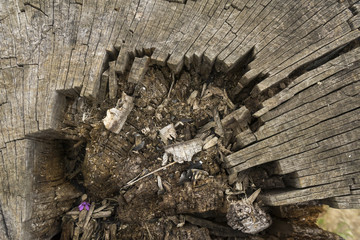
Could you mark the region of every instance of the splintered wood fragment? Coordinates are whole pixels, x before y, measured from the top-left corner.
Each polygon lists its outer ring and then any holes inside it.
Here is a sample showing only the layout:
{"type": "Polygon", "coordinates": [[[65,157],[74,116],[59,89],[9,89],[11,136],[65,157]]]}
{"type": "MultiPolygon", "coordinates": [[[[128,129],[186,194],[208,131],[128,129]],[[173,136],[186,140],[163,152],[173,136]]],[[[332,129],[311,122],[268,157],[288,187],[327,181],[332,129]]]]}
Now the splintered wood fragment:
{"type": "Polygon", "coordinates": [[[92,218],[99,218],[110,217],[112,213],[112,211],[101,211],[103,212],[94,213],[92,216],[92,218]]]}
{"type": "MultiPolygon", "coordinates": [[[[249,110],[244,106],[241,107],[233,111],[227,115],[222,119],[221,118],[221,123],[222,127],[226,129],[227,128],[231,125],[240,126],[238,125],[245,126],[250,122],[251,118],[251,114],[249,110]]],[[[218,129],[218,123],[214,122],[210,122],[206,124],[197,132],[199,133],[195,136],[198,136],[214,127],[215,127],[215,132],[220,135],[220,131],[222,131],[218,129]]],[[[215,114],[214,116],[214,121],[215,121],[215,114]]]]}
{"type": "Polygon", "coordinates": [[[224,97],[226,102],[228,106],[231,110],[235,109],[235,106],[228,96],[226,90],[226,89],[223,90],[224,94],[224,97]]]}
{"type": "Polygon", "coordinates": [[[145,57],[141,58],[136,57],[132,65],[129,76],[128,81],[129,82],[137,84],[142,82],[143,78],[144,78],[145,74],[148,69],[149,62],[150,60],[148,56],[143,56],[145,57]]]}
{"type": "Polygon", "coordinates": [[[254,200],[255,201],[261,190],[261,188],[258,189],[248,198],[247,199],[248,202],[252,204],[253,204],[254,200]]]}
{"type": "Polygon", "coordinates": [[[164,153],[162,159],[162,164],[160,165],[165,166],[167,163],[169,158],[167,153],[164,153]]]}
{"type": "Polygon", "coordinates": [[[80,212],[78,211],[70,211],[65,214],[67,215],[79,215],[80,212]]]}
{"type": "Polygon", "coordinates": [[[243,106],[232,112],[223,118],[221,122],[225,127],[234,122],[235,121],[243,125],[245,125],[250,122],[251,118],[251,114],[249,110],[244,106],[243,106]]]}
{"type": "Polygon", "coordinates": [[[176,140],[177,135],[176,132],[174,124],[170,124],[159,130],[160,137],[161,139],[165,144],[166,145],[168,145],[168,140],[176,140]]]}
{"type": "Polygon", "coordinates": [[[72,239],[74,240],[78,240],[79,239],[80,231],[80,227],[75,227],[74,234],[72,239]]]}
{"type": "Polygon", "coordinates": [[[94,210],[93,213],[97,213],[101,211],[109,206],[109,203],[106,203],[106,204],[94,210]]]}
{"type": "Polygon", "coordinates": [[[98,101],[102,101],[104,100],[106,96],[106,92],[108,84],[109,78],[109,70],[107,70],[102,74],[101,78],[99,90],[97,99],[98,101]]]}
{"type": "Polygon", "coordinates": [[[218,110],[215,108],[214,107],[213,114],[214,120],[216,124],[217,128],[217,130],[218,134],[222,137],[224,137],[224,131],[220,117],[218,110]]]}
{"type": "Polygon", "coordinates": [[[165,192],[162,182],[161,178],[158,174],[157,179],[157,183],[159,188],[158,193],[159,194],[161,194],[165,192]]]}
{"type": "Polygon", "coordinates": [[[192,106],[194,103],[198,94],[198,91],[196,90],[194,90],[190,95],[188,99],[187,98],[187,103],[192,106]]]}
{"type": "Polygon", "coordinates": [[[205,138],[203,149],[206,150],[210,148],[215,146],[216,145],[218,141],[218,137],[214,136],[209,136],[206,140],[205,138]],[[211,139],[208,139],[209,138],[211,139]]]}
{"type": "Polygon", "coordinates": [[[203,96],[203,100],[204,99],[208,98],[214,95],[217,95],[221,97],[224,97],[224,93],[223,92],[220,88],[211,86],[208,88],[207,88],[203,96]]]}
{"type": "Polygon", "coordinates": [[[170,193],[171,191],[171,184],[166,181],[162,181],[164,182],[162,183],[164,188],[166,192],[170,193]]]}
{"type": "Polygon", "coordinates": [[[91,216],[92,215],[95,208],[95,202],[93,202],[90,207],[89,211],[87,213],[84,225],[84,228],[86,228],[90,220],[91,216]]]}
{"type": "Polygon", "coordinates": [[[171,84],[167,95],[167,99],[169,99],[171,94],[172,89],[173,89],[175,82],[175,76],[172,72],[171,76],[172,74],[172,83],[171,84]]]}
{"type": "Polygon", "coordinates": [[[116,237],[116,232],[117,228],[116,224],[111,224],[110,227],[110,240],[114,240],[118,239],[116,237]]]}
{"type": "Polygon", "coordinates": [[[108,75],[109,91],[109,98],[111,99],[115,99],[117,94],[118,87],[116,74],[115,69],[115,61],[111,61],[113,62],[109,62],[109,71],[108,75]]]}
{"type": "Polygon", "coordinates": [[[169,154],[172,154],[175,162],[182,163],[186,161],[191,161],[193,155],[201,151],[202,150],[203,142],[201,139],[197,138],[191,140],[171,145],[165,147],[165,152],[169,154]]]}
{"type": "Polygon", "coordinates": [[[87,240],[91,239],[93,233],[97,225],[96,221],[94,220],[93,219],[90,223],[85,226],[84,227],[84,231],[82,235],[81,240],[87,240]]]}
{"type": "Polygon", "coordinates": [[[205,82],[202,87],[202,89],[200,97],[203,98],[203,97],[205,93],[206,87],[207,89],[207,85],[205,82]]]}
{"type": "Polygon", "coordinates": [[[119,108],[112,108],[108,110],[107,111],[107,115],[103,120],[104,126],[110,131],[117,134],[120,132],[123,127],[128,116],[132,110],[134,106],[134,102],[133,104],[134,98],[130,96],[128,96],[124,91],[122,94],[121,105],[123,105],[119,108]]]}
{"type": "Polygon", "coordinates": [[[104,234],[103,235],[105,240],[110,240],[110,230],[108,229],[104,229],[104,234]]]}
{"type": "Polygon", "coordinates": [[[255,136],[250,129],[248,129],[242,132],[237,135],[236,136],[236,143],[237,147],[241,147],[242,148],[249,145],[257,140],[255,136]]]}
{"type": "Polygon", "coordinates": [[[82,227],[83,227],[85,220],[85,219],[87,215],[87,211],[86,210],[82,210],[79,214],[79,219],[77,225],[77,226],[82,227]]]}

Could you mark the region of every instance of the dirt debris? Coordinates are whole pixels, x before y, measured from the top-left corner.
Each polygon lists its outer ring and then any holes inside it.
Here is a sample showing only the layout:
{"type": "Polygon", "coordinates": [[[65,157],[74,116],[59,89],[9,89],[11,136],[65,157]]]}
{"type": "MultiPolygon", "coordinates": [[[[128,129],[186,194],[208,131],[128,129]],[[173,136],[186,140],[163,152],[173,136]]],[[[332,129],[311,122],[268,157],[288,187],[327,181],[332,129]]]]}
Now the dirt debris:
{"type": "MultiPolygon", "coordinates": [[[[232,219],[235,224],[226,225],[226,217],[232,203],[240,202],[261,186],[265,187],[276,187],[277,181],[268,182],[259,177],[262,172],[245,172],[244,176],[234,175],[229,177],[223,166],[224,158],[234,150],[244,145],[241,135],[248,134],[251,117],[250,112],[245,106],[241,106],[234,93],[225,88],[233,85],[230,79],[219,79],[217,75],[204,80],[193,71],[183,71],[176,77],[165,68],[150,67],[141,81],[134,83],[127,82],[128,72],[118,77],[117,96],[121,96],[121,100],[107,98],[99,102],[90,102],[80,98],[69,102],[64,130],[67,135],[79,136],[77,141],[83,155],[80,159],[72,162],[72,178],[91,199],[91,208],[85,217],[74,208],[63,219],[63,233],[73,237],[63,239],[74,239],[75,234],[89,238],[101,235],[108,239],[140,239],[225,239],[229,237],[238,237],[242,239],[255,239],[241,232],[254,233],[265,229],[269,224],[253,231],[247,231],[241,220],[232,219]],[[98,205],[105,199],[112,199],[116,201],[98,205]],[[233,226],[243,224],[241,229],[233,226]]],[[[251,203],[252,208],[268,216],[259,204],[251,203]]],[[[253,223],[257,218],[250,217],[248,222],[253,223]]]]}

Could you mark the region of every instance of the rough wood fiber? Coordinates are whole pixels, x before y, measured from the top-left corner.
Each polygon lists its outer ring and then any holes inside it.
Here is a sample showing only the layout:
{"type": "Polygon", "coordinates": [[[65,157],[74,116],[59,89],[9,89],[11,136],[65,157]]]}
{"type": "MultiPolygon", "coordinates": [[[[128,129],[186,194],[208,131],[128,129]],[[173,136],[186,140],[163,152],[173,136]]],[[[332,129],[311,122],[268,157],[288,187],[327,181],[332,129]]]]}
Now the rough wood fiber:
{"type": "Polygon", "coordinates": [[[23,239],[50,238],[57,230],[58,216],[67,210],[78,193],[64,178],[64,173],[52,170],[61,168],[63,162],[59,131],[67,98],[82,96],[91,99],[105,99],[108,84],[110,98],[117,97],[116,76],[130,69],[132,81],[140,82],[148,63],[167,66],[175,73],[194,65],[206,79],[213,70],[228,71],[237,67],[251,52],[255,59],[247,66],[248,70],[238,83],[243,87],[256,85],[252,91],[252,97],[264,96],[268,100],[260,102],[260,108],[251,116],[260,120],[265,124],[254,132],[244,132],[238,135],[240,150],[228,156],[225,160],[230,172],[236,172],[267,163],[272,165],[274,173],[285,175],[286,184],[294,188],[289,192],[286,188],[280,193],[269,192],[264,195],[264,201],[270,205],[280,205],[316,199],[321,199],[335,207],[360,207],[359,174],[360,125],[359,120],[359,52],[358,43],[334,57],[330,55],[359,38],[359,2],[330,0],[312,1],[283,1],[277,0],[233,1],[229,6],[225,0],[201,0],[178,3],[161,0],[140,0],[39,1],[1,0],[0,5],[0,227],[0,235],[7,239],[23,239]],[[290,83],[274,96],[272,88],[290,79],[290,83]],[[266,76],[259,83],[258,75],[266,76]],[[109,64],[111,69],[104,72],[109,64]]]}

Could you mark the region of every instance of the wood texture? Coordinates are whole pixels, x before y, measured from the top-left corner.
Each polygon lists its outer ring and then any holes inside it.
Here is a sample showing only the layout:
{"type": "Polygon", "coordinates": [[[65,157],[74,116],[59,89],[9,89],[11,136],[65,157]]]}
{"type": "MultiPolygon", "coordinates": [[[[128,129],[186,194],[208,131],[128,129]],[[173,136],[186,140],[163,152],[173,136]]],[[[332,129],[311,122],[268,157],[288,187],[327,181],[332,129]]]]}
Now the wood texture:
{"type": "Polygon", "coordinates": [[[230,173],[240,172],[256,166],[269,165],[275,174],[281,175],[289,189],[279,192],[268,192],[262,197],[268,205],[280,205],[318,199],[335,207],[360,208],[359,177],[360,124],[359,120],[360,90],[359,71],[360,67],[358,42],[359,36],[359,3],[354,1],[319,0],[305,1],[256,0],[252,1],[205,0],[174,2],[162,0],[67,0],[63,1],[11,0],[0,0],[0,239],[48,239],[57,231],[59,216],[68,210],[79,192],[64,179],[65,173],[53,170],[61,168],[63,152],[59,139],[64,139],[60,130],[67,99],[79,96],[94,100],[105,98],[107,84],[110,98],[116,98],[117,86],[115,76],[130,70],[132,82],[140,82],[148,65],[168,66],[174,74],[193,66],[204,76],[209,76],[213,69],[225,72],[236,68],[250,56],[254,57],[247,67],[247,71],[238,84],[243,88],[253,85],[252,98],[263,97],[259,108],[251,112],[253,118],[261,120],[264,124],[254,132],[244,132],[238,136],[240,150],[226,157],[225,161],[230,173]],[[272,89],[280,86],[282,90],[274,93],[272,89]],[[260,82],[258,76],[265,76],[260,82]]]}

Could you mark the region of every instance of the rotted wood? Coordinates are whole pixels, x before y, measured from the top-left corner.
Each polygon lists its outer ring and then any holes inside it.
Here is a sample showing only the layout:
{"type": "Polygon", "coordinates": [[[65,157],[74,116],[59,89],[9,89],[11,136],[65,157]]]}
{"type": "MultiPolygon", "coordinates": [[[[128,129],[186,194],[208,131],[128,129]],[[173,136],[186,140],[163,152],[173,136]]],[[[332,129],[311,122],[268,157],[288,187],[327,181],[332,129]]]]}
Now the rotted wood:
{"type": "MultiPolygon", "coordinates": [[[[240,183],[244,180],[243,173],[247,173],[247,187],[265,185],[259,197],[268,206],[278,206],[315,200],[339,208],[360,208],[359,179],[359,63],[359,15],[359,3],[355,1],[283,1],[277,0],[243,1],[211,0],[183,1],[148,0],[92,1],[31,1],[11,0],[0,2],[0,134],[0,235],[5,239],[49,239],[60,231],[62,216],[70,217],[77,200],[82,194],[84,181],[91,192],[91,171],[83,172],[74,168],[84,161],[72,156],[86,155],[86,159],[110,159],[115,153],[121,156],[123,166],[133,166],[137,175],[142,173],[144,160],[138,157],[125,158],[129,152],[138,152],[147,148],[147,142],[139,138],[156,139],[161,128],[172,123],[164,112],[166,106],[185,100],[178,112],[188,108],[190,112],[200,111],[203,102],[216,100],[218,105],[206,110],[206,118],[192,119],[196,124],[195,130],[188,125],[183,132],[162,138],[169,154],[157,163],[166,165],[171,155],[179,162],[191,162],[199,158],[210,159],[209,155],[216,156],[212,166],[223,165],[233,181],[225,187],[240,198],[240,183]],[[150,111],[158,106],[153,115],[166,121],[160,126],[137,129],[139,135],[123,138],[122,129],[134,129],[134,122],[151,116],[135,116],[134,110],[146,108],[150,111]],[[85,147],[83,142],[76,149],[68,146],[90,138],[91,131],[99,134],[99,138],[86,142],[96,143],[105,149],[85,147]],[[140,106],[142,95],[133,98],[132,94],[152,89],[153,104],[140,106]],[[101,122],[93,123],[94,119],[106,117],[103,108],[110,109],[106,123],[118,122],[116,128],[106,124],[111,133],[103,131],[101,122]],[[81,185],[72,185],[78,178],[81,185]],[[122,96],[122,101],[117,105],[116,100],[122,96]],[[172,99],[174,92],[179,99],[172,99]],[[267,177],[256,179],[259,175],[267,177]]],[[[113,214],[112,209],[97,210],[91,205],[93,212],[87,219],[83,212],[77,216],[84,229],[69,222],[63,226],[64,240],[70,235],[75,239],[90,239],[98,220],[113,214]]],[[[110,184],[117,192],[132,176],[117,179],[103,169],[116,169],[95,162],[84,167],[93,171],[103,171],[99,181],[120,182],[120,186],[110,184]]],[[[191,219],[204,228],[189,226],[174,232],[174,236],[194,232],[205,238],[210,238],[208,223],[191,219]]],[[[214,180],[211,175],[225,170],[214,167],[209,169],[209,177],[186,186],[189,195],[214,180]],[[206,184],[200,187],[195,185],[202,181],[206,184]]],[[[113,224],[107,229],[111,240],[116,237],[116,228],[113,224]]],[[[148,182],[139,182],[133,188],[139,193],[148,182]]],[[[186,165],[179,165],[178,174],[196,169],[179,169],[186,165]]],[[[215,199],[224,194],[224,190],[212,195],[215,199]]],[[[174,126],[175,132],[182,127],[174,126]]]]}

